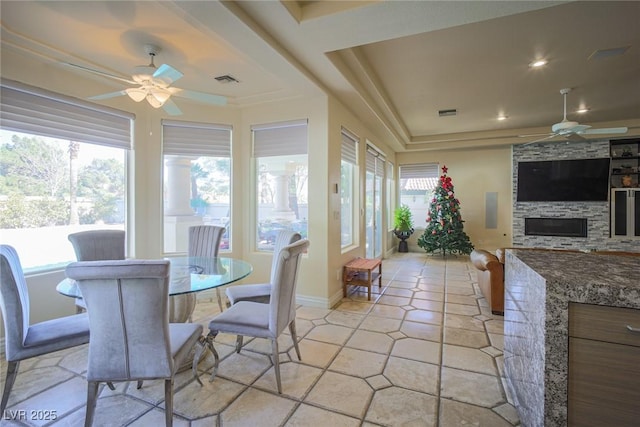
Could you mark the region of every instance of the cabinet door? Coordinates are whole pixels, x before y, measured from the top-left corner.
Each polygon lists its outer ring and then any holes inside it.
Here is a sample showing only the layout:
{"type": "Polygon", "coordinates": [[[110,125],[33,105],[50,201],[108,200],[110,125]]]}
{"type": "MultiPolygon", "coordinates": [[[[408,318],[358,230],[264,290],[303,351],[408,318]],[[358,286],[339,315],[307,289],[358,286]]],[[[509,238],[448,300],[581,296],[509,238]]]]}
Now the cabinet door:
{"type": "Polygon", "coordinates": [[[611,235],[615,236],[626,237],[640,237],[640,189],[613,189],[611,196],[611,235]]]}
{"type": "Polygon", "coordinates": [[[620,427],[637,427],[640,419],[640,347],[631,346],[579,338],[569,338],[568,426],[593,427],[611,426],[620,427]]]}

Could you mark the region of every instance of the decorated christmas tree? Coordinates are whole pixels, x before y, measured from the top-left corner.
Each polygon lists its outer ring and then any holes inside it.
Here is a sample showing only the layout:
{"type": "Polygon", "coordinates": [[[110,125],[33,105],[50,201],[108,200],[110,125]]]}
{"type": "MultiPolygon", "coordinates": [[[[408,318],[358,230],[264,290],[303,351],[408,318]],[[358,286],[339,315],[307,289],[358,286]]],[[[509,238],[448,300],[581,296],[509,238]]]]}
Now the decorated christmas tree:
{"type": "Polygon", "coordinates": [[[443,166],[441,175],[433,196],[427,219],[428,224],[423,235],[419,237],[417,243],[422,248],[428,253],[440,251],[444,257],[446,253],[459,254],[469,254],[474,248],[465,232],[463,230],[463,222],[460,211],[460,204],[459,200],[455,198],[454,189],[451,178],[447,176],[447,167],[443,166]]]}

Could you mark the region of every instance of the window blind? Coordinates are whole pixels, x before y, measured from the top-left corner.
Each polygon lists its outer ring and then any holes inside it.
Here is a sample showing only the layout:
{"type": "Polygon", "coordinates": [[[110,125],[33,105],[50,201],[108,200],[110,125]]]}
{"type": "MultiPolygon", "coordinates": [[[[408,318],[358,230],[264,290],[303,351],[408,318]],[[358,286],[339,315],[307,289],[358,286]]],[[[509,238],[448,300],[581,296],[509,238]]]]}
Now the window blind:
{"type": "Polygon", "coordinates": [[[371,147],[367,147],[366,160],[366,171],[373,173],[377,176],[384,177],[384,169],[385,159],[383,155],[379,152],[371,147]]]}
{"type": "Polygon", "coordinates": [[[341,134],[342,141],[341,150],[341,157],[343,161],[351,163],[357,166],[357,156],[358,138],[345,129],[343,127],[341,134]]]}
{"type": "Polygon", "coordinates": [[[438,176],[439,167],[438,163],[427,163],[423,164],[400,165],[400,179],[423,178],[437,178],[438,176]]]}
{"type": "Polygon", "coordinates": [[[67,140],[127,149],[131,149],[133,114],[108,107],[95,104],[76,98],[45,90],[3,78],[0,82],[0,127],[7,130],[67,140]]]}
{"type": "Polygon", "coordinates": [[[261,125],[255,125],[251,127],[253,134],[253,153],[254,157],[264,157],[307,154],[307,120],[297,120],[295,121],[283,122],[261,125]]]}
{"type": "Polygon", "coordinates": [[[171,120],[162,119],[163,143],[163,153],[171,155],[186,155],[216,157],[231,157],[231,135],[232,127],[227,125],[201,123],[171,120]]]}

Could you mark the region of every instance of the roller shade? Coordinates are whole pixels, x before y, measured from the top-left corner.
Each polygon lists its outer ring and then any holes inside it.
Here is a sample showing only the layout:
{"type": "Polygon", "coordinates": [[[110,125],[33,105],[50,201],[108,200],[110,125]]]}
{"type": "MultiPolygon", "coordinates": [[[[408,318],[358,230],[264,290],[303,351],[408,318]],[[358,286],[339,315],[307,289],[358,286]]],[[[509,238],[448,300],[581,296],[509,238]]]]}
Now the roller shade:
{"type": "Polygon", "coordinates": [[[251,127],[253,134],[253,157],[264,157],[307,154],[307,120],[295,120],[297,121],[282,122],[263,125],[255,125],[251,127]]]}
{"type": "Polygon", "coordinates": [[[437,178],[438,176],[439,167],[438,163],[425,163],[427,164],[422,164],[400,165],[400,179],[425,178],[437,178]]]}
{"type": "Polygon", "coordinates": [[[357,165],[357,156],[358,138],[343,128],[341,134],[342,141],[341,148],[341,155],[342,161],[348,162],[357,165]]]}
{"type": "Polygon", "coordinates": [[[0,83],[0,127],[7,130],[73,141],[127,149],[131,148],[132,122],[135,116],[127,112],[95,104],[79,99],[23,84],[12,80],[2,79],[0,83]]]}
{"type": "Polygon", "coordinates": [[[186,155],[216,157],[231,157],[231,135],[232,127],[227,125],[201,123],[171,120],[162,120],[163,140],[163,153],[171,155],[186,155]]]}

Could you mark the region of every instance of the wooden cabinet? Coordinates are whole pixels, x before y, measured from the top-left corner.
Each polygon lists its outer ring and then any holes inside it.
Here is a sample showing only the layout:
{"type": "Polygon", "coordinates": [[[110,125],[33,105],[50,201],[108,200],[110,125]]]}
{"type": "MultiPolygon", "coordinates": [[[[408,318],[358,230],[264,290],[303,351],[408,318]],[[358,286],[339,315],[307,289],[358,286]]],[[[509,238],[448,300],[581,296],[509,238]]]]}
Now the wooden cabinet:
{"type": "Polygon", "coordinates": [[[614,426],[618,427],[637,426],[640,419],[640,354],[640,310],[596,305],[571,303],[569,307],[568,402],[568,426],[614,426]]]}

